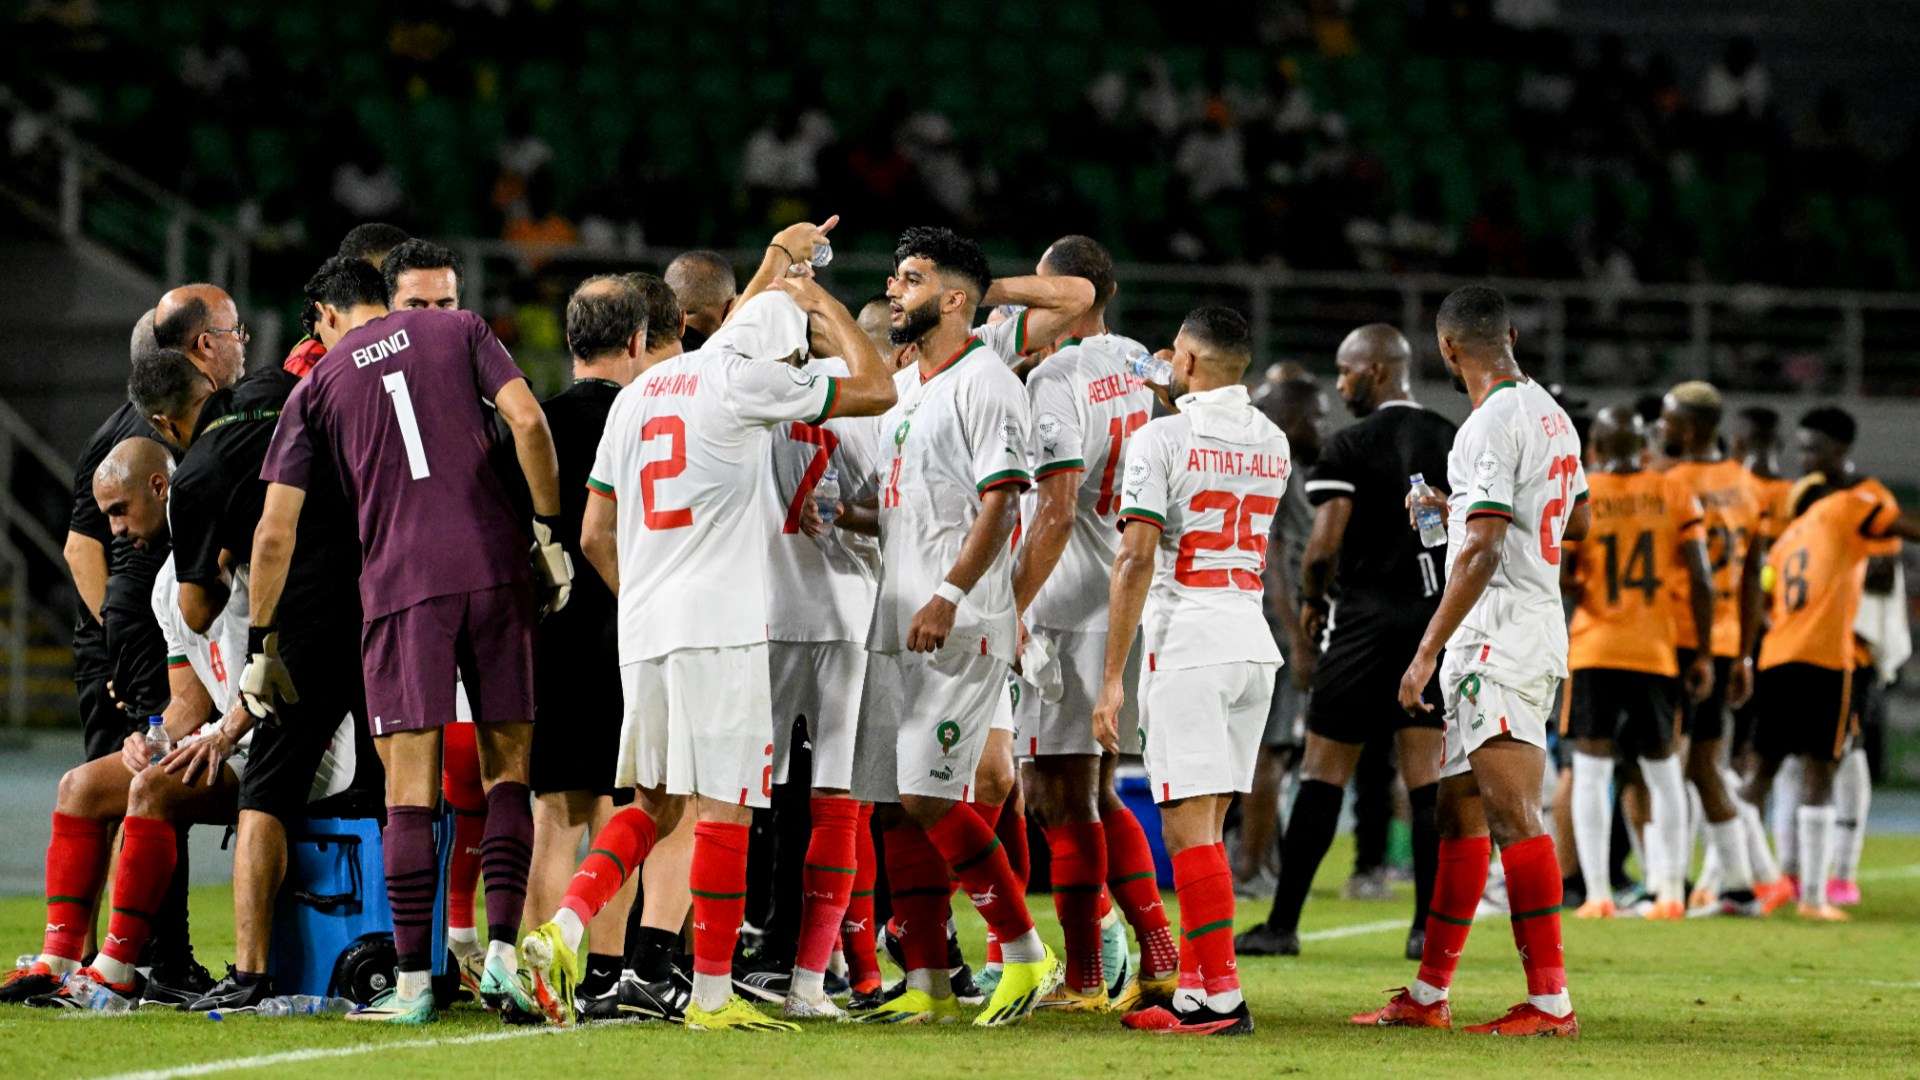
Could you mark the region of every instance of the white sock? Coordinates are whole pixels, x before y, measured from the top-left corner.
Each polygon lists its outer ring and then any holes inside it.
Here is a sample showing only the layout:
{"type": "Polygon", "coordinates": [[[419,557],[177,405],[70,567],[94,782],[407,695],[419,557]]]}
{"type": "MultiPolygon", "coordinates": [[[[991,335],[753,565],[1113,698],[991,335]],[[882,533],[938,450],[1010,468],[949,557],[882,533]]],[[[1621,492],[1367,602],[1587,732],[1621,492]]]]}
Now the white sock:
{"type": "Polygon", "coordinates": [[[47,965],[53,975],[58,976],[64,976],[78,970],[82,966],[77,959],[62,957],[47,953],[43,953],[38,956],[38,961],[47,965]]]}
{"type": "Polygon", "coordinates": [[[1035,929],[1030,929],[1017,939],[1002,942],[1001,948],[1004,963],[1035,963],[1044,959],[1045,954],[1043,942],[1035,929]]]}
{"type": "Polygon", "coordinates": [[[1415,1002],[1423,1006],[1429,1006],[1441,1001],[1447,1000],[1449,992],[1447,988],[1431,986],[1417,977],[1409,988],[1410,995],[1415,1002]]]}
{"type": "Polygon", "coordinates": [[[1117,904],[1110,906],[1106,914],[1100,921],[1100,928],[1104,931],[1109,930],[1114,927],[1120,918],[1119,908],[1117,904]]]}
{"type": "Polygon", "coordinates": [[[843,949],[836,946],[830,955],[828,970],[843,977],[847,974],[848,968],[843,949]]]}
{"type": "Polygon", "coordinates": [[[117,985],[123,985],[131,982],[135,974],[134,967],[100,952],[96,956],[92,965],[94,971],[99,974],[104,982],[117,985]]]}
{"type": "Polygon", "coordinates": [[[1572,762],[1572,790],[1570,800],[1576,850],[1589,901],[1598,900],[1611,895],[1609,872],[1612,812],[1611,786],[1614,770],[1614,759],[1575,752],[1572,762]]]}
{"type": "Polygon", "coordinates": [[[1696,786],[1689,781],[1685,781],[1688,814],[1685,835],[1685,850],[1681,862],[1682,868],[1691,868],[1693,853],[1706,847],[1705,828],[1708,823],[1705,813],[1704,806],[1696,786]]]}
{"type": "Polygon", "coordinates": [[[1818,907],[1827,904],[1827,883],[1831,861],[1835,814],[1833,806],[1813,806],[1801,805],[1795,814],[1802,868],[1801,897],[1803,904],[1818,907]]]}
{"type": "Polygon", "coordinates": [[[488,961],[499,960],[501,964],[509,974],[517,973],[518,969],[516,947],[510,943],[498,941],[489,941],[486,951],[486,957],[488,961]]]}
{"type": "Polygon", "coordinates": [[[824,973],[809,970],[797,966],[792,970],[790,996],[811,1002],[820,1000],[826,996],[824,992],[824,973]]]}
{"type": "Polygon", "coordinates": [[[1565,989],[1555,994],[1545,995],[1529,995],[1529,1003],[1544,1013],[1557,1018],[1569,1015],[1572,1011],[1570,995],[1565,989]]]}
{"type": "Polygon", "coordinates": [[[1833,784],[1833,803],[1836,813],[1836,836],[1834,844],[1832,879],[1852,882],[1857,874],[1872,794],[1870,772],[1865,752],[1856,748],[1848,752],[1839,765],[1833,784]]]}
{"type": "Polygon", "coordinates": [[[1755,882],[1770,883],[1779,880],[1782,875],[1781,868],[1768,841],[1767,833],[1758,809],[1751,804],[1735,797],[1735,801],[1745,840],[1749,863],[1755,882]]]}
{"type": "Polygon", "coordinates": [[[448,927],[447,932],[447,941],[450,949],[458,955],[464,956],[481,951],[476,927],[448,927]]]}
{"type": "Polygon", "coordinates": [[[415,999],[425,994],[431,994],[431,971],[406,971],[397,972],[396,987],[398,999],[415,999]]]}
{"type": "Polygon", "coordinates": [[[730,973],[716,975],[701,973],[696,971],[693,976],[693,1002],[703,1010],[714,1011],[726,1005],[733,992],[730,973]]]}
{"type": "Polygon", "coordinates": [[[1715,892],[1752,889],[1753,881],[1744,831],[1738,816],[1723,822],[1707,824],[1707,831],[1711,856],[1718,880],[1718,887],[1715,892]]]}
{"type": "MultiPolygon", "coordinates": [[[[1717,896],[1723,889],[1721,866],[1718,851],[1713,845],[1709,834],[1701,869],[1696,879],[1694,892],[1717,896]]],[[[1737,831],[1736,838],[1741,844],[1744,853],[1744,841],[1743,834],[1737,831]]],[[[1730,823],[1738,830],[1738,819],[1734,818],[1730,823]]]]}
{"type": "Polygon", "coordinates": [[[1207,994],[1205,1001],[1207,1008],[1217,1013],[1228,1013],[1240,1007],[1244,997],[1238,987],[1231,990],[1207,994]]]}
{"type": "Polygon", "coordinates": [[[561,908],[551,920],[560,928],[564,942],[568,948],[577,952],[585,933],[585,925],[571,908],[561,908]]]}
{"type": "Polygon", "coordinates": [[[910,969],[906,974],[906,985],[908,990],[920,990],[936,998],[944,998],[952,995],[950,975],[947,970],[938,968],[930,969],[910,969]]]}
{"type": "Polygon", "coordinates": [[[1797,757],[1789,757],[1783,763],[1774,780],[1769,821],[1779,862],[1784,874],[1797,876],[1801,873],[1795,821],[1800,789],[1800,765],[1797,757]]]}
{"type": "Polygon", "coordinates": [[[1661,759],[1639,758],[1639,765],[1649,793],[1650,815],[1646,844],[1651,863],[1648,876],[1658,901],[1683,901],[1687,851],[1686,840],[1686,801],[1683,774],[1678,757],[1670,755],[1661,759]]]}

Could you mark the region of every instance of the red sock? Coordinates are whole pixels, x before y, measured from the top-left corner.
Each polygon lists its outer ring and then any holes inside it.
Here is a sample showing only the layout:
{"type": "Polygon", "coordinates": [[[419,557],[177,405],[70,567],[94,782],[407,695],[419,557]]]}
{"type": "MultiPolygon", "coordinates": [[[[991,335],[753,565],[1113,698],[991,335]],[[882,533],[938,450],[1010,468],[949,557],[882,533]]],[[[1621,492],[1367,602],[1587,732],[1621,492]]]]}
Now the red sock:
{"type": "Polygon", "coordinates": [[[1231,870],[1221,849],[1213,844],[1178,851],[1172,858],[1180,910],[1183,953],[1194,952],[1207,994],[1220,993],[1239,989],[1233,942],[1234,899],[1231,870]]]}
{"type": "Polygon", "coordinates": [[[1053,899],[1065,941],[1068,986],[1083,992],[1095,992],[1105,985],[1101,959],[1101,933],[1099,909],[1106,875],[1106,855],[1103,830],[1098,822],[1056,824],[1046,828],[1045,833],[1051,853],[1053,899]]]}
{"type": "Polygon", "coordinates": [[[890,924],[901,943],[904,966],[909,970],[946,968],[946,923],[950,913],[950,877],[948,866],[920,828],[906,821],[886,831],[884,836],[890,893],[894,915],[890,924]]]}
{"type": "Polygon", "coordinates": [[[104,878],[110,851],[110,831],[105,821],[57,813],[52,814],[51,837],[47,851],[45,877],[47,912],[42,953],[76,962],[83,960],[83,945],[92,921],[93,905],[104,878]]]}
{"type": "Polygon", "coordinates": [[[964,888],[972,902],[1002,944],[1020,938],[1034,928],[1025,901],[1024,892],[992,830],[967,805],[955,803],[926,834],[964,888]]]}
{"type": "Polygon", "coordinates": [[[476,725],[469,723],[447,724],[442,730],[442,793],[445,800],[455,811],[453,848],[448,866],[448,903],[447,926],[452,929],[473,929],[475,925],[475,898],[481,874],[481,848],[485,831],[486,799],[479,772],[476,725]]]}
{"type": "Polygon", "coordinates": [[[1024,813],[1010,814],[1002,812],[994,827],[996,836],[1000,839],[1015,876],[1021,884],[1023,893],[1030,878],[1030,854],[1028,840],[1028,822],[1024,813]]]}
{"type": "Polygon", "coordinates": [[[109,928],[101,950],[106,956],[130,965],[135,964],[149,934],[152,915],[165,898],[176,865],[177,846],[174,828],[167,821],[129,815],[122,821],[124,840],[116,871],[109,928]]]}
{"type": "Polygon", "coordinates": [[[995,828],[1004,808],[1004,803],[998,804],[989,804],[975,801],[968,804],[991,831],[995,828]]]}
{"type": "Polygon", "coordinates": [[[1142,952],[1142,976],[1162,977],[1180,964],[1180,954],[1186,950],[1176,949],[1157,881],[1152,852],[1143,829],[1130,810],[1123,806],[1112,812],[1103,811],[1102,824],[1107,852],[1108,889],[1134,931],[1142,952]]]}
{"type": "Polygon", "coordinates": [[[1559,913],[1562,901],[1562,885],[1553,838],[1545,833],[1500,850],[1508,888],[1513,936],[1521,958],[1530,995],[1555,995],[1565,990],[1566,980],[1559,913]]]}
{"type": "Polygon", "coordinates": [[[841,928],[842,945],[848,965],[848,978],[855,990],[868,993],[879,985],[881,974],[877,955],[874,925],[878,861],[871,830],[872,804],[861,804],[854,837],[857,866],[852,890],[841,928]]]}
{"type": "Polygon", "coordinates": [[[1487,879],[1491,846],[1488,836],[1459,839],[1442,838],[1439,843],[1435,878],[1424,947],[1417,978],[1433,987],[1443,989],[1448,987],[1467,939],[1487,879]]]}
{"type": "Polygon", "coordinates": [[[639,807],[629,806],[616,813],[592,840],[590,850],[573,877],[560,906],[573,911],[583,923],[589,922],[600,912],[644,861],[657,839],[656,822],[639,807]]]}
{"type": "Polygon", "coordinates": [[[860,803],[848,797],[816,797],[811,800],[811,834],[802,870],[803,898],[795,967],[815,972],[824,972],[830,960],[857,874],[855,833],[860,817],[860,803]]]}
{"type": "Polygon", "coordinates": [[[695,827],[691,875],[691,886],[694,927],[694,965],[696,974],[730,976],[733,955],[744,916],[749,830],[747,825],[701,820],[695,827]]]}

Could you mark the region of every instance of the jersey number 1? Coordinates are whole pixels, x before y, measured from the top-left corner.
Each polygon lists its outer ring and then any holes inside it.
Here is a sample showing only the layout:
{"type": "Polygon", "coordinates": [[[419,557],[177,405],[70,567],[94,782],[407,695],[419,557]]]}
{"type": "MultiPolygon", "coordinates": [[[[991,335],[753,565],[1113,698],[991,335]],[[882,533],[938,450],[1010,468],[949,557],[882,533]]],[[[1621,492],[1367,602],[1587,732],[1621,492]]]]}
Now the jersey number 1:
{"type": "Polygon", "coordinates": [[[393,404],[400,429],[412,479],[417,480],[429,477],[430,472],[420,431],[404,372],[394,371],[383,375],[382,383],[393,404]]]}

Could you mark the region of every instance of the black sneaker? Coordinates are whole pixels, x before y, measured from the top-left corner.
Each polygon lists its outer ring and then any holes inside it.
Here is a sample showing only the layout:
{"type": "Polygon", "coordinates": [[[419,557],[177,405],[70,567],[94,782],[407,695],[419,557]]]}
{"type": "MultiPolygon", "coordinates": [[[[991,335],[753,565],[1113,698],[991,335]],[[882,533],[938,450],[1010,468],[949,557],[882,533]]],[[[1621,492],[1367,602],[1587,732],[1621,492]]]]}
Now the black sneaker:
{"type": "Polygon", "coordinates": [[[962,962],[958,967],[951,969],[949,973],[950,985],[957,1000],[963,1005],[971,1007],[982,1004],[986,999],[986,995],[976,982],[971,968],[962,962]]]}
{"type": "Polygon", "coordinates": [[[163,965],[156,965],[149,974],[142,998],[142,1004],[178,1008],[208,993],[215,983],[207,969],[196,961],[190,953],[183,960],[163,965]]]}
{"type": "Polygon", "coordinates": [[[621,996],[622,1011],[631,1011],[643,1019],[655,1019],[677,1024],[683,1023],[685,1009],[691,1000],[692,982],[681,967],[675,966],[661,979],[649,981],[637,976],[630,979],[624,976],[617,986],[621,996]]]}
{"type": "Polygon", "coordinates": [[[581,995],[576,998],[576,1015],[582,1023],[635,1022],[659,1018],[646,1012],[640,1004],[638,976],[626,971],[602,993],[591,996],[581,995]]]}
{"type": "Polygon", "coordinates": [[[1203,1035],[1247,1035],[1253,1032],[1254,1024],[1248,1007],[1244,1000],[1229,1012],[1219,1012],[1203,1006],[1187,1012],[1175,1012],[1179,1023],[1168,1031],[1174,1034],[1203,1035]]]}
{"type": "Polygon", "coordinates": [[[792,978],[791,964],[764,957],[757,956],[735,961],[732,976],[734,988],[750,998],[777,1004],[784,1002],[790,989],[792,978]]]}
{"type": "Polygon", "coordinates": [[[0,982],[0,1003],[13,1004],[25,1004],[36,998],[52,994],[61,988],[63,976],[54,974],[48,966],[35,960],[10,971],[0,982]]]}
{"type": "Polygon", "coordinates": [[[1404,955],[1407,960],[1419,962],[1423,957],[1426,935],[1424,929],[1415,928],[1409,931],[1406,941],[1404,955]]]}
{"type": "Polygon", "coordinates": [[[248,985],[239,982],[237,968],[228,964],[227,975],[200,996],[182,1006],[183,1011],[196,1012],[219,1011],[223,1013],[250,1012],[275,995],[271,977],[264,975],[248,985]]]}
{"type": "Polygon", "coordinates": [[[851,1013],[860,1013],[872,1011],[888,1000],[887,988],[880,986],[870,991],[851,990],[846,1008],[851,1013]]]}
{"type": "Polygon", "coordinates": [[[823,991],[829,998],[838,998],[848,995],[851,991],[851,984],[844,975],[829,970],[823,973],[823,991]]]}
{"type": "Polygon", "coordinates": [[[1267,924],[1262,923],[1236,936],[1234,940],[1235,953],[1239,956],[1298,956],[1300,952],[1300,941],[1296,931],[1280,931],[1267,924]]]}

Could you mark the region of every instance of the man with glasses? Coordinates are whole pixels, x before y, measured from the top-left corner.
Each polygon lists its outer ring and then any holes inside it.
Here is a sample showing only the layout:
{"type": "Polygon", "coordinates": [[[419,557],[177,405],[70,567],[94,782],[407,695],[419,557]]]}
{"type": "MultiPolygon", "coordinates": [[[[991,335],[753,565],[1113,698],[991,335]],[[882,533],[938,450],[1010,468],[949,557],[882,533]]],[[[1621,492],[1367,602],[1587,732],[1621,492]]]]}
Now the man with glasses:
{"type": "Polygon", "coordinates": [[[179,349],[217,390],[231,386],[245,374],[245,346],[250,339],[249,331],[239,318],[235,301],[226,291],[214,285],[201,283],[180,286],[163,294],[154,310],[154,335],[156,347],[179,349]]]}

